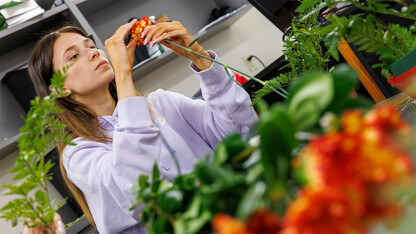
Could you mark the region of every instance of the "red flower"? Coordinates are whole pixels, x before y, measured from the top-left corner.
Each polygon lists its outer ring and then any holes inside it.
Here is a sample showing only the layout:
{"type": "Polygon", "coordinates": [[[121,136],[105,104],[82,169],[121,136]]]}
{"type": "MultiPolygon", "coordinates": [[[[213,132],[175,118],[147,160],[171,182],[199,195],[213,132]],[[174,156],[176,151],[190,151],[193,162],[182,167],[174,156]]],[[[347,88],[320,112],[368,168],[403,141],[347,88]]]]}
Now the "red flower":
{"type": "Polygon", "coordinates": [[[248,228],[246,224],[239,220],[229,216],[223,213],[219,213],[217,214],[216,214],[212,221],[212,226],[215,231],[216,234],[248,234],[250,233],[248,228]]]}
{"type": "Polygon", "coordinates": [[[366,199],[364,189],[359,186],[328,186],[316,188],[307,187],[300,191],[297,198],[289,206],[286,212],[284,229],[281,233],[288,234],[295,234],[299,233],[304,234],[329,233],[363,233],[365,229],[361,222],[360,218],[364,214],[365,208],[363,205],[366,199]]]}
{"type": "Polygon", "coordinates": [[[144,28],[152,24],[151,20],[146,16],[143,16],[143,18],[135,23],[131,30],[131,35],[134,40],[137,41],[138,45],[144,45],[144,38],[141,38],[141,33],[143,32],[144,28]]]}
{"type": "Polygon", "coordinates": [[[281,222],[278,216],[274,213],[266,209],[262,209],[255,211],[250,217],[248,222],[248,226],[249,230],[253,233],[267,233],[271,234],[274,233],[278,233],[281,229],[281,222]]]}
{"type": "MultiPolygon", "coordinates": [[[[319,191],[330,190],[334,191],[353,184],[361,188],[360,194],[368,198],[362,202],[363,212],[360,219],[362,224],[369,223],[375,220],[398,217],[402,210],[397,200],[397,194],[404,188],[412,184],[414,171],[409,149],[399,143],[412,138],[411,126],[401,120],[400,116],[395,108],[387,106],[380,106],[363,116],[360,111],[348,111],[341,118],[342,131],[328,134],[317,138],[307,145],[296,160],[294,165],[301,165],[306,179],[308,188],[293,206],[290,215],[294,217],[300,217],[306,222],[313,222],[314,217],[306,215],[314,211],[309,211],[302,215],[298,215],[301,205],[312,200],[323,203],[319,207],[329,206],[334,199],[348,200],[347,196],[342,199],[342,195],[333,197],[327,194],[320,194],[319,191]]],[[[295,226],[299,226],[299,222],[295,221],[295,226]]],[[[292,218],[288,220],[297,220],[296,218],[292,218]]]]}

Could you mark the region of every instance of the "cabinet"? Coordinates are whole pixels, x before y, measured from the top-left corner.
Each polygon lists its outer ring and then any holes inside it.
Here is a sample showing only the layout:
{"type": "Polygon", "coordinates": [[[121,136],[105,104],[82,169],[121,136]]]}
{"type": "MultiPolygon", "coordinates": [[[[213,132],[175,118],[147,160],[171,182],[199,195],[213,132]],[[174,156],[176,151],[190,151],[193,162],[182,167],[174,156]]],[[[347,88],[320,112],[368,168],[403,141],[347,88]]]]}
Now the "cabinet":
{"type": "MultiPolygon", "coordinates": [[[[171,19],[181,21],[191,34],[202,42],[224,28],[228,27],[250,9],[251,5],[246,4],[210,23],[209,19],[212,9],[217,7],[214,1],[200,0],[81,0],[64,0],[64,4],[50,9],[42,15],[11,28],[0,31],[0,80],[9,72],[26,66],[34,44],[40,37],[52,29],[67,24],[72,24],[83,28],[94,40],[99,48],[103,49],[104,41],[112,35],[119,26],[128,22],[131,17],[141,17],[145,15],[152,15],[157,16],[165,14],[171,19]]],[[[0,82],[0,159],[17,149],[16,139],[18,138],[19,129],[23,124],[21,117],[26,113],[10,90],[4,83],[0,82]]],[[[172,51],[166,49],[164,54],[148,59],[134,66],[133,71],[133,79],[137,80],[142,76],[156,69],[176,56],[172,51]]]]}

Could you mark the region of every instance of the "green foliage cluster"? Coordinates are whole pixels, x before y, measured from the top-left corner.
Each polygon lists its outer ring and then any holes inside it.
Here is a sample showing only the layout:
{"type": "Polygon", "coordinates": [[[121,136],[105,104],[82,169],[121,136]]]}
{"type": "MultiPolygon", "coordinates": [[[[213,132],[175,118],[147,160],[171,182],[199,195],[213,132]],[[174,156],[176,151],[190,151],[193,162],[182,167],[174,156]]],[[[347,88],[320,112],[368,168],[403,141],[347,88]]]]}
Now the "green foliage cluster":
{"type": "MultiPolygon", "coordinates": [[[[298,77],[298,76],[306,71],[329,71],[330,68],[328,64],[330,60],[331,55],[336,56],[339,54],[337,49],[329,51],[323,48],[323,40],[325,39],[326,35],[316,33],[312,34],[304,30],[311,30],[319,27],[317,14],[316,12],[302,21],[298,20],[308,15],[305,13],[300,13],[297,19],[293,19],[291,26],[291,30],[285,37],[283,44],[283,53],[288,64],[281,69],[289,67],[290,71],[279,75],[265,82],[266,85],[253,94],[253,104],[257,103],[261,98],[273,91],[272,88],[276,89],[287,86],[298,77]]],[[[316,5],[312,5],[307,7],[305,5],[305,12],[312,9],[316,5]]]]}
{"type": "MultiPolygon", "coordinates": [[[[352,0],[329,0],[325,1],[317,0],[308,0],[303,2],[298,10],[302,10],[311,5],[315,6],[312,12],[317,12],[326,7],[330,7],[337,3],[345,3],[357,7],[365,13],[340,17],[333,14],[327,18],[332,23],[325,27],[315,29],[310,31],[311,34],[328,35],[325,40],[326,44],[334,43],[335,37],[344,37],[347,42],[357,46],[359,50],[371,53],[376,52],[379,56],[381,63],[373,66],[373,68],[380,67],[383,75],[388,79],[391,75],[389,66],[416,47],[416,23],[408,28],[392,23],[386,23],[378,17],[381,14],[393,15],[405,19],[416,20],[416,2],[408,4],[406,0],[389,0],[385,1],[373,0],[358,1],[352,0]],[[399,4],[402,6],[400,12],[391,7],[395,4],[399,4]]],[[[302,20],[307,20],[308,17],[315,17],[312,15],[308,15],[302,20]]]]}
{"type": "Polygon", "coordinates": [[[57,210],[65,201],[65,200],[58,204],[54,200],[49,198],[48,189],[46,182],[51,179],[52,175],[48,172],[54,164],[49,161],[45,162],[44,157],[48,150],[57,144],[71,144],[71,137],[63,130],[67,127],[59,121],[55,114],[63,112],[55,104],[55,100],[65,95],[60,92],[63,86],[65,75],[68,67],[63,67],[62,72],[59,70],[54,74],[51,81],[53,89],[50,95],[41,99],[38,97],[31,101],[31,108],[26,118],[24,118],[25,125],[20,130],[21,134],[17,141],[20,151],[14,167],[9,173],[17,173],[13,179],[19,185],[1,185],[10,191],[3,195],[14,195],[18,197],[12,200],[1,208],[1,217],[12,222],[13,227],[20,223],[30,227],[34,227],[43,226],[45,231],[49,231],[49,224],[53,222],[54,214],[57,210]]]}
{"type": "Polygon", "coordinates": [[[263,102],[259,102],[260,118],[252,134],[259,136],[259,143],[253,143],[241,138],[239,134],[232,134],[219,143],[214,153],[208,156],[197,163],[192,173],[180,175],[172,182],[160,178],[160,173],[156,164],[151,177],[142,174],[134,186],[134,191],[137,196],[137,203],[142,209],[140,216],[143,225],[148,229],[148,233],[212,233],[210,222],[217,212],[223,212],[246,221],[250,214],[260,207],[266,207],[283,215],[288,205],[303,182],[301,171],[294,171],[290,163],[306,140],[298,134],[308,135],[315,134],[323,130],[319,126],[320,117],[326,112],[339,113],[343,110],[350,107],[367,109],[371,106],[367,100],[350,96],[350,90],[356,85],[358,80],[354,71],[347,66],[338,66],[331,73],[319,72],[305,74],[289,89],[289,98],[284,102],[269,108],[263,102]]]}
{"type": "Polygon", "coordinates": [[[343,36],[347,42],[357,46],[359,50],[365,51],[371,53],[376,52],[379,56],[381,63],[373,66],[373,68],[381,67],[382,74],[388,79],[391,75],[389,66],[416,47],[416,23],[410,27],[406,28],[396,24],[387,24],[378,18],[379,14],[384,14],[401,17],[405,19],[416,20],[416,2],[408,4],[407,0],[389,0],[385,1],[373,0],[355,1],[357,0],[304,0],[297,9],[299,13],[298,19],[294,19],[292,23],[292,31],[286,38],[283,45],[285,58],[291,71],[284,73],[265,82],[268,86],[264,87],[255,93],[253,99],[253,104],[266,95],[272,92],[270,86],[274,88],[287,86],[303,72],[312,70],[329,71],[328,63],[331,55],[335,60],[339,61],[338,44],[343,36]],[[325,7],[331,8],[336,3],[345,3],[357,7],[365,13],[362,14],[340,17],[333,14],[327,17],[331,24],[321,28],[318,23],[318,13],[325,7]],[[394,4],[400,4],[402,7],[400,11],[390,7],[394,4]],[[326,48],[322,48],[322,41],[326,48]]]}

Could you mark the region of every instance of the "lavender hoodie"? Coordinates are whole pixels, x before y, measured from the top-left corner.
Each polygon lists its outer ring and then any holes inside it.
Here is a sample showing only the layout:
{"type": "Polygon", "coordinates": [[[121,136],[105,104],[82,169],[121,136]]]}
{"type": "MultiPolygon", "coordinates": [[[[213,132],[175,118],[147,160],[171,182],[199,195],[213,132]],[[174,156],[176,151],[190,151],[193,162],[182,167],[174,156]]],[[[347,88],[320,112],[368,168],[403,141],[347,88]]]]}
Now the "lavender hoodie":
{"type": "MultiPolygon", "coordinates": [[[[235,132],[246,135],[257,119],[248,94],[234,82],[230,80],[223,67],[215,63],[207,70],[200,71],[192,62],[190,66],[200,81],[202,93],[205,100],[193,100],[180,94],[159,89],[145,97],[133,97],[121,100],[117,104],[112,116],[105,116],[99,117],[100,125],[106,130],[106,134],[113,139],[112,143],[90,141],[82,138],[73,139],[75,146],[67,146],[63,153],[63,163],[69,178],[84,194],[98,230],[101,234],[116,233],[124,230],[124,233],[143,233],[138,216],[140,207],[132,211],[128,211],[135,203],[135,197],[131,190],[134,183],[142,173],[150,175],[155,161],[159,167],[162,177],[172,181],[177,174],[176,166],[170,153],[175,153],[178,159],[182,173],[190,173],[198,159],[205,156],[207,152],[212,152],[218,142],[229,134],[235,132]]],[[[209,51],[212,58],[218,59],[214,52],[209,51]]]]}

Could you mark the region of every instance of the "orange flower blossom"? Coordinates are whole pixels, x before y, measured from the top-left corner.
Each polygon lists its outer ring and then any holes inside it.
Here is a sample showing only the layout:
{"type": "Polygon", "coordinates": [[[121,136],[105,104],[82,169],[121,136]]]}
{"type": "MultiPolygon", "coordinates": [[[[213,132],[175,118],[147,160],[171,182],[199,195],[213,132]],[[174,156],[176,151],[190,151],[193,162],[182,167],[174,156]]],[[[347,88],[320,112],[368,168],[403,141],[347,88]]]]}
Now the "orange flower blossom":
{"type": "Polygon", "coordinates": [[[144,38],[141,38],[141,33],[143,32],[144,28],[152,24],[151,20],[146,16],[143,16],[143,18],[135,23],[131,30],[131,37],[136,41],[138,45],[144,45],[144,38]]]}

